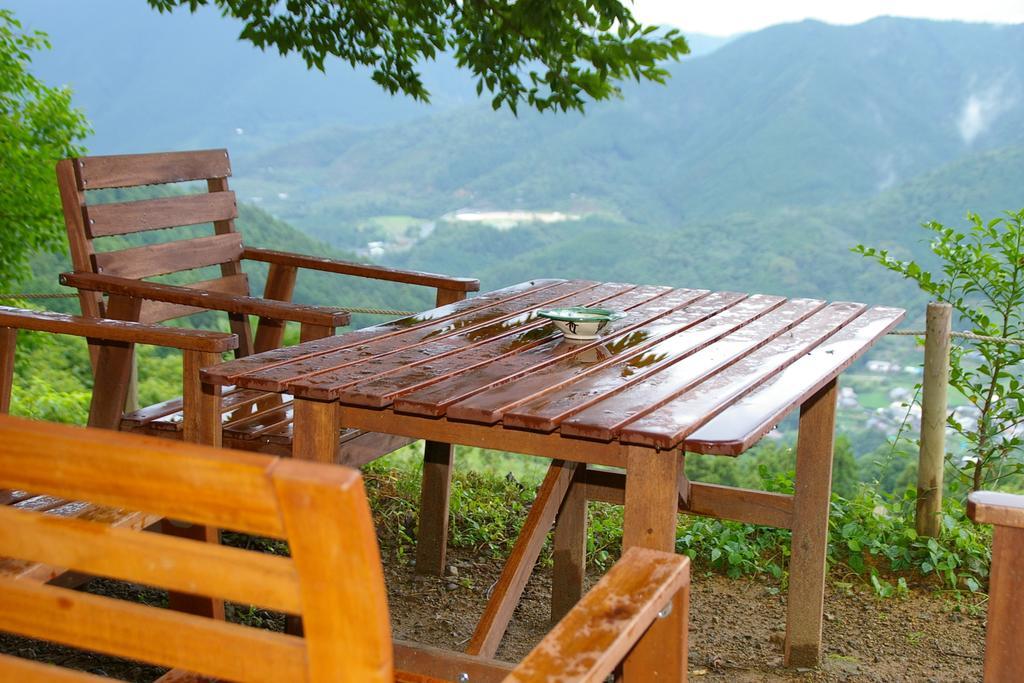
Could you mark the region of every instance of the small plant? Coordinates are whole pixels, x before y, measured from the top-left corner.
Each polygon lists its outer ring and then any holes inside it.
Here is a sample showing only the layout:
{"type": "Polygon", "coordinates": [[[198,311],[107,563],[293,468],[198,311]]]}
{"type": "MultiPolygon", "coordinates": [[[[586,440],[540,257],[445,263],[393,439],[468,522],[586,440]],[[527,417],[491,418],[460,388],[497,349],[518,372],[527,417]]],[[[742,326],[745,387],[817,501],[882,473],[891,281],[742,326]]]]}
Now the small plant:
{"type": "MultiPolygon", "coordinates": [[[[974,333],[981,336],[1020,339],[1024,333],[1024,214],[1023,210],[986,222],[973,213],[969,215],[969,229],[962,232],[933,221],[922,226],[933,233],[930,249],[942,261],[942,277],[937,277],[913,261],[900,261],[885,251],[859,245],[854,251],[874,260],[886,268],[916,282],[919,288],[939,301],[949,303],[974,333]]],[[[968,424],[951,413],[947,424],[965,440],[970,455],[954,464],[971,490],[995,487],[1003,480],[1024,473],[1024,459],[1020,456],[1024,442],[1024,389],[1020,380],[1024,365],[1024,347],[1018,344],[981,340],[972,340],[962,346],[952,348],[950,385],[963,394],[977,411],[976,424],[968,424]]]]}
{"type": "Polygon", "coordinates": [[[878,594],[884,597],[903,593],[902,575],[894,587],[878,576],[880,571],[897,575],[915,573],[925,578],[934,577],[945,587],[956,590],[978,591],[987,575],[990,560],[989,531],[964,521],[963,506],[955,499],[945,500],[939,538],[929,538],[918,535],[911,522],[916,502],[916,492],[908,488],[902,496],[890,496],[865,488],[849,500],[835,495],[831,501],[829,562],[847,567],[857,575],[870,575],[870,582],[878,594]]]}

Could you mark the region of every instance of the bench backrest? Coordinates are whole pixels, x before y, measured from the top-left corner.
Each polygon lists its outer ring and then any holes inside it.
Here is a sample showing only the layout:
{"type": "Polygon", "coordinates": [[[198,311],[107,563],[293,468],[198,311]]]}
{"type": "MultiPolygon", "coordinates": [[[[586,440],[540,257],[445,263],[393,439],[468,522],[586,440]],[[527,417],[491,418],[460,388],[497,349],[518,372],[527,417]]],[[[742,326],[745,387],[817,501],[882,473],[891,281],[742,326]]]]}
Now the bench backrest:
{"type": "MultiPolygon", "coordinates": [[[[249,284],[240,264],[242,242],[233,222],[237,214],[236,198],[228,186],[231,168],[227,149],[197,151],[85,157],[61,160],[56,169],[74,270],[78,272],[99,273],[134,279],[140,279],[220,265],[221,277],[192,284],[203,289],[245,296],[249,295],[249,284]],[[207,192],[123,202],[103,203],[89,202],[87,191],[180,183],[205,180],[207,192]],[[101,245],[105,238],[212,223],[213,234],[197,237],[190,232],[181,231],[183,239],[112,250],[101,245]]],[[[160,322],[192,314],[202,310],[187,306],[148,301],[143,303],[139,321],[160,322]]],[[[100,293],[81,290],[79,296],[83,315],[98,318],[106,315],[100,293]]]]}
{"type": "MultiPolygon", "coordinates": [[[[215,597],[303,617],[305,639],[53,586],[0,578],[0,630],[228,680],[392,681],[392,646],[383,574],[371,516],[359,472],[347,468],[219,450],[177,442],[0,416],[0,486],[151,513],[174,519],[288,541],[290,558],[4,507],[0,507],[0,556],[21,558],[136,583],[215,597]]],[[[35,663],[0,655],[0,680],[22,680],[35,663]]],[[[80,678],[69,671],[67,681],[80,678]]]]}

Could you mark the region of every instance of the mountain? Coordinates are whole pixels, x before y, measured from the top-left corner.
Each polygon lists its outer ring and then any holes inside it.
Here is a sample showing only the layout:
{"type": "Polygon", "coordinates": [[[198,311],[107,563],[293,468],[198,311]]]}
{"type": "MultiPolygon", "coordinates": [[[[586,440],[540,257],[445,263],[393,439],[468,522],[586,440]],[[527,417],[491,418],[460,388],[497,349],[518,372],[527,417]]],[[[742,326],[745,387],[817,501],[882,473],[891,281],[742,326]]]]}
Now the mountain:
{"type": "Polygon", "coordinates": [[[239,161],[240,190],[263,199],[268,210],[322,236],[361,216],[404,214],[430,219],[461,208],[556,210],[614,216],[637,222],[717,216],[736,210],[760,211],[767,207],[831,204],[871,196],[942,165],[977,152],[1024,141],[1024,27],[881,18],[856,26],[833,26],[811,21],[774,27],[735,39],[711,54],[676,65],[666,86],[642,85],[626,89],[624,100],[593,105],[586,115],[497,115],[481,107],[458,109],[408,123],[368,130],[336,125],[239,161]],[[283,188],[286,198],[265,192],[266,187],[283,188]]]}

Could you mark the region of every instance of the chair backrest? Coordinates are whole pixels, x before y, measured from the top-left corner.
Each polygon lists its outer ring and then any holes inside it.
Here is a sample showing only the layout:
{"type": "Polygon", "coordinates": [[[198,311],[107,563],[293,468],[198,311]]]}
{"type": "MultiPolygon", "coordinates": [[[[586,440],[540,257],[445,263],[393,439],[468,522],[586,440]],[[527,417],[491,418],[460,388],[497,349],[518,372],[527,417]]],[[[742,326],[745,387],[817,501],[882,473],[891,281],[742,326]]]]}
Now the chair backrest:
{"type": "MultiPolygon", "coordinates": [[[[249,294],[248,280],[241,268],[242,240],[233,223],[237,213],[236,197],[228,186],[231,168],[227,149],[71,158],[58,162],[56,170],[74,270],[78,272],[106,274],[135,279],[142,279],[219,265],[221,277],[190,284],[205,289],[245,296],[249,294]],[[106,203],[91,203],[87,192],[96,190],[182,183],[205,180],[207,192],[167,196],[142,200],[106,203]],[[121,237],[149,231],[198,225],[212,223],[213,234],[197,237],[194,230],[180,232],[183,238],[172,241],[110,250],[97,249],[105,238],[121,237]]],[[[160,322],[192,314],[204,310],[187,306],[148,301],[143,303],[139,321],[160,322]]],[[[105,317],[104,304],[99,292],[79,291],[82,314],[91,317],[105,317]]]]}
{"type": "MultiPolygon", "coordinates": [[[[179,520],[288,541],[289,558],[0,506],[0,555],[43,562],[96,575],[250,604],[304,617],[305,639],[54,586],[0,577],[0,630],[228,680],[337,681],[369,682],[393,680],[392,647],[383,574],[371,516],[359,472],[347,468],[220,450],[171,441],[0,416],[0,487],[44,493],[121,508],[140,510],[179,520]]],[[[41,665],[0,655],[0,680],[24,680],[41,665]]],[[[96,680],[69,672],[64,680],[96,680]]]]}
{"type": "Polygon", "coordinates": [[[976,523],[993,525],[992,555],[989,580],[989,590],[984,667],[984,679],[986,683],[1019,680],[1024,669],[1024,496],[987,491],[974,491],[968,497],[967,514],[976,523]]]}

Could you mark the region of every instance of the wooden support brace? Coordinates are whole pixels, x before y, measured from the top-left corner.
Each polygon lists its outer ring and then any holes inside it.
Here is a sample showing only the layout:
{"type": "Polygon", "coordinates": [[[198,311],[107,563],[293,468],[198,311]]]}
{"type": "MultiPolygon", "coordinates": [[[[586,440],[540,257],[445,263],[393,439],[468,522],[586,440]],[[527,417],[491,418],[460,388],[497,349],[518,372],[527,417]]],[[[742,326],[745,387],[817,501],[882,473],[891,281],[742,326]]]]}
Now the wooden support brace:
{"type": "Polygon", "coordinates": [[[419,516],[419,525],[417,536],[416,571],[421,574],[438,575],[443,574],[446,560],[447,532],[449,513],[450,486],[452,474],[454,449],[450,444],[426,441],[425,445],[419,516]]]}
{"type": "MultiPolygon", "coordinates": [[[[780,528],[791,528],[793,497],[789,495],[696,482],[685,479],[689,488],[689,501],[685,505],[681,488],[679,511],[746,523],[765,525],[780,528]]],[[[621,505],[625,502],[625,487],[626,475],[620,472],[589,469],[586,476],[586,499],[621,505]]],[[[680,487],[684,480],[680,477],[680,487]]]]}
{"type": "Polygon", "coordinates": [[[338,451],[340,427],[338,412],[338,404],[334,402],[321,402],[298,398],[293,402],[294,420],[293,458],[329,463],[334,463],[338,451]]]}
{"type": "MultiPolygon", "coordinates": [[[[683,457],[681,453],[659,451],[651,453],[650,449],[632,446],[623,446],[627,462],[623,540],[623,551],[636,546],[674,553],[679,495],[679,479],[683,457]]],[[[637,683],[651,681],[684,681],[687,675],[686,626],[686,609],[680,601],[686,598],[677,597],[671,612],[661,619],[656,620],[647,633],[624,660],[623,675],[625,683],[637,683]]]]}
{"type": "Polygon", "coordinates": [[[796,459],[796,476],[794,502],[785,648],[786,666],[817,667],[820,657],[832,464],[835,414],[838,391],[837,382],[833,380],[801,406],[796,459]]]}
{"type": "Polygon", "coordinates": [[[335,328],[328,326],[306,323],[302,323],[300,327],[300,343],[306,342],[333,336],[335,332],[335,328]]]}
{"type": "MultiPolygon", "coordinates": [[[[297,273],[297,267],[277,264],[270,264],[263,298],[284,301],[291,301],[293,294],[297,273]]],[[[258,323],[254,343],[254,352],[259,353],[278,348],[282,345],[285,329],[285,321],[261,317],[258,323]]]]}
{"type": "MultiPolygon", "coordinates": [[[[127,398],[131,379],[134,351],[134,343],[90,340],[90,344],[100,348],[96,358],[93,392],[88,421],[88,426],[115,430],[119,428],[127,398]]],[[[141,299],[126,296],[112,295],[108,302],[106,314],[110,318],[119,320],[138,321],[142,303],[141,299]]]]}
{"type": "Polygon", "coordinates": [[[577,468],[556,520],[553,541],[553,564],[551,598],[551,624],[559,622],[583,596],[586,570],[587,527],[586,466],[581,464],[577,468]]]}
{"type": "Polygon", "coordinates": [[[516,542],[467,649],[467,654],[492,658],[496,652],[539,555],[547,534],[566,495],[577,464],[556,460],[551,464],[516,542]]]}

